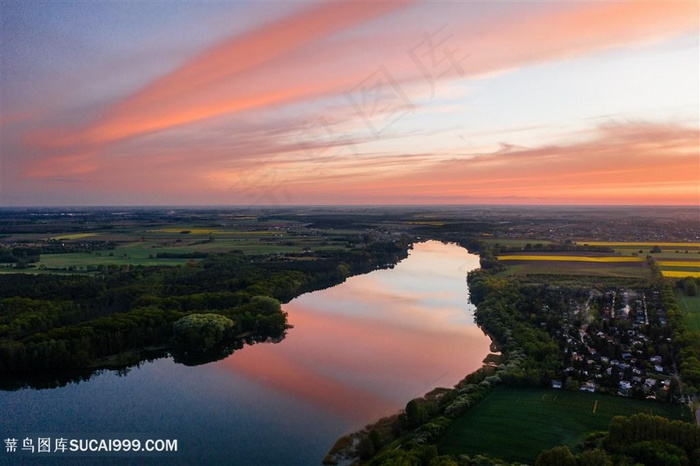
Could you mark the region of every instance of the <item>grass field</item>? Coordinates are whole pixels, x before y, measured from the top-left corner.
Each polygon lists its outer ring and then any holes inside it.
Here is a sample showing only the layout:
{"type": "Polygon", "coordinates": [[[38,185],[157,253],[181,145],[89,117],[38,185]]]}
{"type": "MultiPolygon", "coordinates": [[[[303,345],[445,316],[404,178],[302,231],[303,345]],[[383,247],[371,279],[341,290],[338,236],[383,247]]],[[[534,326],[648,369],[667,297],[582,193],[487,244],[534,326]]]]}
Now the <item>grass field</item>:
{"type": "Polygon", "coordinates": [[[577,244],[593,246],[598,246],[616,248],[650,248],[656,246],[663,249],[692,249],[696,250],[700,249],[700,243],[680,242],[616,242],[594,241],[578,241],[577,244]]]}
{"type": "Polygon", "coordinates": [[[166,233],[182,235],[218,235],[241,236],[283,236],[285,232],[264,230],[260,231],[234,230],[210,229],[183,226],[181,227],[171,227],[151,230],[147,230],[147,233],[166,233]]]}
{"type": "MultiPolygon", "coordinates": [[[[214,242],[199,242],[190,240],[178,242],[148,240],[144,241],[122,242],[115,249],[89,253],[43,254],[36,266],[54,270],[72,268],[76,270],[83,270],[90,266],[129,265],[137,266],[174,265],[181,265],[187,263],[189,259],[175,258],[159,258],[155,256],[159,253],[189,253],[193,252],[210,253],[226,252],[233,250],[240,250],[247,254],[292,253],[297,253],[306,248],[315,250],[336,249],[342,246],[330,244],[325,244],[318,238],[295,238],[290,242],[275,242],[251,238],[221,239],[217,238],[214,242]]],[[[29,269],[24,272],[35,272],[35,270],[29,269]]]]}
{"type": "Polygon", "coordinates": [[[440,454],[474,454],[483,453],[510,461],[518,461],[532,464],[541,450],[564,444],[574,447],[582,441],[589,433],[607,429],[612,418],[617,415],[630,415],[643,412],[675,419],[690,420],[690,413],[687,407],[604,395],[558,390],[499,388],[453,423],[437,445],[440,454]]]}
{"type": "Polygon", "coordinates": [[[688,326],[691,331],[700,332],[700,296],[687,296],[683,293],[677,290],[675,295],[680,306],[686,314],[688,326]]]}
{"type": "Polygon", "coordinates": [[[634,278],[646,280],[652,279],[652,275],[651,270],[646,263],[637,262],[631,263],[595,263],[573,262],[533,261],[532,262],[512,263],[507,263],[507,267],[505,271],[499,273],[498,276],[503,277],[533,275],[544,275],[548,276],[552,279],[557,276],[583,276],[606,277],[619,277],[634,278]]]}
{"type": "Polygon", "coordinates": [[[55,233],[21,233],[10,235],[7,240],[40,245],[48,239],[60,240],[69,247],[87,242],[109,241],[115,245],[113,249],[88,252],[42,253],[39,261],[26,269],[13,269],[11,264],[0,264],[0,273],[61,273],[70,272],[81,273],[94,271],[99,266],[144,266],[185,265],[191,258],[157,258],[158,253],[181,255],[192,253],[220,253],[236,250],[249,254],[292,254],[308,251],[347,249],[363,231],[359,229],[334,230],[307,229],[300,224],[290,223],[260,222],[254,217],[244,219],[236,218],[235,225],[210,228],[192,223],[156,226],[138,224],[113,226],[88,232],[63,232],[59,230],[55,233]]]}
{"type": "Polygon", "coordinates": [[[169,259],[149,258],[148,255],[127,255],[121,247],[118,250],[107,252],[102,252],[101,257],[95,254],[79,253],[55,254],[44,254],[36,265],[38,267],[44,267],[48,269],[64,269],[72,267],[79,270],[92,266],[105,265],[105,266],[114,265],[142,265],[146,266],[161,265],[177,265],[186,263],[187,259],[169,259]],[[111,252],[112,256],[108,255],[111,252]]]}
{"type": "Polygon", "coordinates": [[[410,225],[419,225],[438,226],[442,226],[446,223],[438,221],[437,221],[412,221],[408,222],[405,222],[405,224],[410,225]]]}

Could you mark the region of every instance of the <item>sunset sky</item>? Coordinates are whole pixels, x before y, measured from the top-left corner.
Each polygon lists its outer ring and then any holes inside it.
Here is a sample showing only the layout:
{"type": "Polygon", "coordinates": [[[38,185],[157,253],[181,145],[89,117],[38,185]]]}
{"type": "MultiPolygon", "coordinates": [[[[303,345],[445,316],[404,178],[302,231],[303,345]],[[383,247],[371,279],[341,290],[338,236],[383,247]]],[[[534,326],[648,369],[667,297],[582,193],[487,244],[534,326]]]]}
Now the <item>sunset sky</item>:
{"type": "Polygon", "coordinates": [[[1,0],[0,9],[0,206],[86,205],[491,204],[700,204],[699,1],[577,2],[234,2],[38,2],[1,0]]]}

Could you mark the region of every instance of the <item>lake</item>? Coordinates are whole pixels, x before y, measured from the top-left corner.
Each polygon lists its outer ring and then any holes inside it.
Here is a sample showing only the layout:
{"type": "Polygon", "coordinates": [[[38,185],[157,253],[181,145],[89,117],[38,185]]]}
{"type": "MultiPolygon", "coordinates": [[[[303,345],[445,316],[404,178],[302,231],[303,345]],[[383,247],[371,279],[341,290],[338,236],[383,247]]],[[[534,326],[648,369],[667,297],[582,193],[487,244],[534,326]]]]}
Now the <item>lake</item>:
{"type": "Polygon", "coordinates": [[[473,306],[468,303],[467,272],[478,267],[480,258],[455,245],[429,241],[416,244],[408,257],[393,268],[353,277],[334,287],[302,295],[283,306],[293,327],[282,342],[246,346],[222,361],[189,368],[165,357],[130,370],[125,376],[108,370],[87,381],[53,389],[0,392],[0,436],[19,439],[16,453],[7,453],[4,443],[0,446],[0,464],[146,464],[317,465],[338,437],[403,408],[408,401],[439,386],[450,387],[479,367],[489,351],[490,340],[473,322],[473,306]],[[127,438],[178,439],[178,453],[127,460],[113,455],[96,458],[56,455],[37,462],[41,454],[20,451],[23,438],[69,438],[127,438]]]}

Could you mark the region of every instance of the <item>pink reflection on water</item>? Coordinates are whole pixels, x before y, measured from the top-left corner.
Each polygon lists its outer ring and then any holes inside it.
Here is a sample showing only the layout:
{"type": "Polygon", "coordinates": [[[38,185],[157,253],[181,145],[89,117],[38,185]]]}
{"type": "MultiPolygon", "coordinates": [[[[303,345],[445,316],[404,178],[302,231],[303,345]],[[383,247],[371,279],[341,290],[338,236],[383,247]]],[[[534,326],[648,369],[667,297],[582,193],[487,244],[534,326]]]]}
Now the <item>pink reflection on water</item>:
{"type": "Polygon", "coordinates": [[[411,255],[392,270],[384,270],[349,279],[339,286],[301,296],[284,306],[294,327],[280,344],[248,347],[219,363],[226,368],[291,397],[313,403],[320,408],[351,420],[367,422],[400,409],[410,399],[422,395],[438,386],[452,386],[467,374],[480,367],[489,350],[490,341],[472,321],[471,306],[467,305],[466,272],[478,266],[478,259],[457,246],[428,242],[417,245],[411,255]]]}

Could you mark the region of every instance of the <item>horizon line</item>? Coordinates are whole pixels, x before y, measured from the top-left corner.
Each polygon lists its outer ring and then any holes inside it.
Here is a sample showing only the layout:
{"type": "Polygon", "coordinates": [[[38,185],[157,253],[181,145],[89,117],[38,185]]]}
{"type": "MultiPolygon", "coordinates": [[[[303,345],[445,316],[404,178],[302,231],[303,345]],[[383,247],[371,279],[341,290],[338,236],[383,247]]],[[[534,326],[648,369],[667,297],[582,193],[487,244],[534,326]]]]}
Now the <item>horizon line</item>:
{"type": "Polygon", "coordinates": [[[448,203],[444,204],[290,204],[286,205],[264,204],[137,204],[91,205],[87,204],[61,205],[43,205],[37,204],[0,206],[0,210],[7,209],[124,209],[154,208],[185,209],[252,209],[256,208],[267,209],[320,208],[428,208],[451,207],[504,207],[527,208],[699,208],[700,204],[524,204],[470,203],[448,203]]]}

